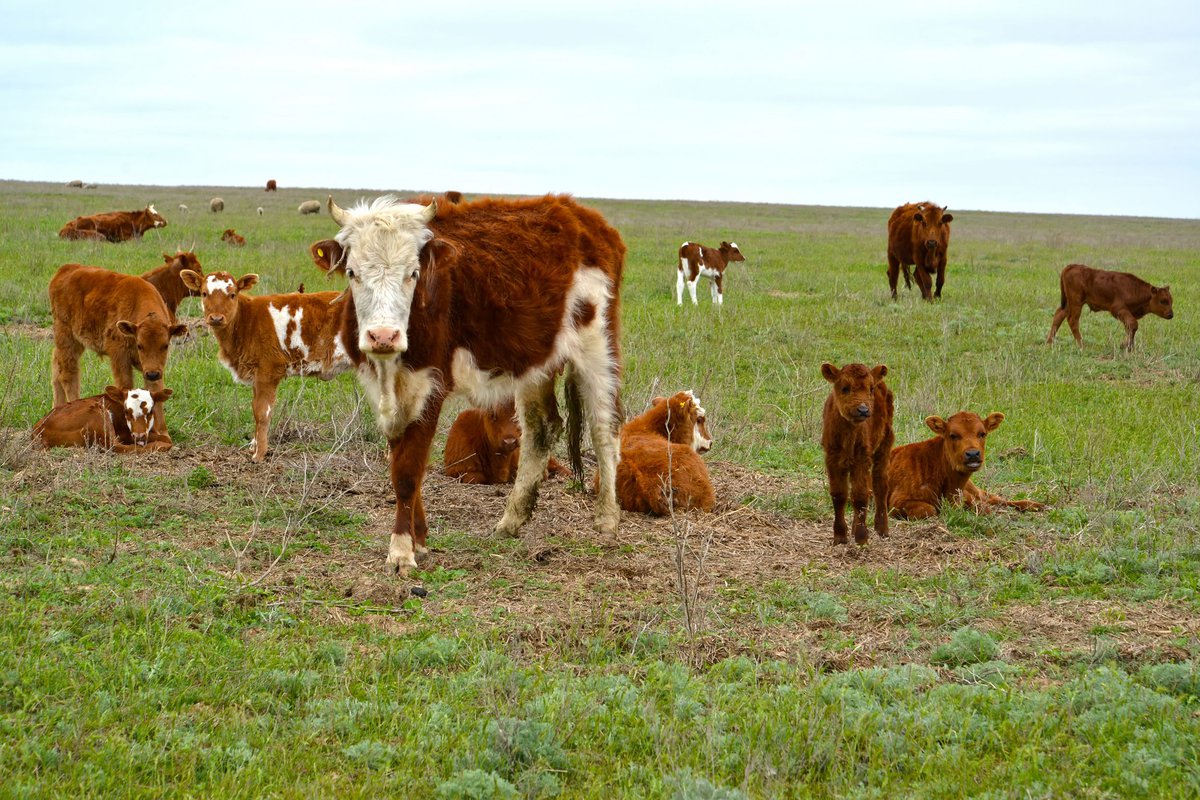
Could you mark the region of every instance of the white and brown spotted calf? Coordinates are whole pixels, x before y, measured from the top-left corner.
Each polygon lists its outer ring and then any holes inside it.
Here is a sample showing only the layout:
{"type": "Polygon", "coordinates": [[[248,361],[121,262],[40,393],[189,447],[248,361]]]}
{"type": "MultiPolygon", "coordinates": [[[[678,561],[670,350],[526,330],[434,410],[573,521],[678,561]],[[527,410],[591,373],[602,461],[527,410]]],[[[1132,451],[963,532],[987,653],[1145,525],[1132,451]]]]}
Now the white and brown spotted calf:
{"type": "Polygon", "coordinates": [[[692,242],[685,242],[680,246],[677,267],[676,295],[677,305],[682,305],[683,291],[686,284],[692,303],[697,304],[697,285],[701,277],[708,278],[712,281],[711,292],[713,303],[719,306],[723,304],[723,273],[730,262],[746,261],[736,243],[722,241],[720,247],[716,249],[692,242]]]}
{"type": "Polygon", "coordinates": [[[110,385],[103,394],[75,400],[58,406],[32,428],[34,441],[44,447],[94,447],[121,453],[140,453],[171,449],[173,440],[164,432],[154,430],[155,413],[172,394],[172,389],[163,389],[152,392],[144,389],[123,389],[110,385]]]}
{"type": "Polygon", "coordinates": [[[180,275],[186,285],[200,293],[205,320],[219,344],[219,360],[231,373],[235,381],[254,387],[253,408],[256,426],[252,460],[259,463],[266,457],[270,417],[280,381],[289,376],[310,376],[328,380],[352,367],[340,335],[342,308],[345,302],[340,292],[293,293],[253,297],[244,293],[258,282],[257,274],[249,274],[236,279],[229,272],[216,272],[205,275],[186,269],[180,275]]]}

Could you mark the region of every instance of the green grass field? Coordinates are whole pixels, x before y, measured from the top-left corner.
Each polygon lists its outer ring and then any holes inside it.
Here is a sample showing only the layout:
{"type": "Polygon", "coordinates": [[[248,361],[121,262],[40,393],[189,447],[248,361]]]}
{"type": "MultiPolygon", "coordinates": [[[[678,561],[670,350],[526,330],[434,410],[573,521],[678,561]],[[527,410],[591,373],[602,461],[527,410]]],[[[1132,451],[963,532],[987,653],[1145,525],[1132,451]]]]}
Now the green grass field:
{"type": "MultiPolygon", "coordinates": [[[[307,245],[335,231],[327,215],[300,217],[295,206],[329,190],[114,186],[82,191],[52,184],[0,182],[0,421],[0,796],[429,796],[441,798],[568,797],[1200,797],[1200,315],[1200,221],[985,213],[953,208],[955,216],[944,300],[927,305],[915,290],[891,301],[885,275],[886,209],[588,199],[622,232],[629,249],[622,303],[626,409],[638,413],[653,396],[693,387],[709,410],[718,511],[659,521],[626,514],[614,539],[591,533],[588,493],[552,482],[520,540],[491,539],[504,491],[454,485],[431,468],[424,487],[434,556],[428,568],[404,580],[386,576],[383,562],[392,514],[383,447],[351,373],[329,383],[293,379],[282,384],[267,464],[249,464],[250,389],[232,383],[203,329],[171,350],[167,414],[176,449],[138,458],[28,448],[27,429],[51,408],[48,280],[62,263],[81,262],[137,274],[161,263],[161,253],[193,245],[206,269],[260,274],[259,293],[332,287],[308,259],[307,245]],[[898,444],[927,438],[926,415],[1004,411],[977,482],[993,492],[1050,503],[1047,514],[978,516],[951,507],[936,522],[894,522],[890,539],[835,550],[819,442],[825,361],[888,364],[898,444]],[[1106,314],[1084,314],[1082,352],[1064,327],[1055,346],[1045,344],[1063,265],[1127,269],[1174,291],[1176,319],[1145,318],[1134,353],[1122,352],[1122,326],[1106,314]],[[675,253],[681,241],[736,240],[750,262],[730,267],[724,308],[673,304],[675,253]],[[170,227],[121,246],[57,240],[57,228],[78,214],[139,207],[153,201],[170,227]],[[249,239],[243,250],[218,241],[227,226],[249,239]],[[207,212],[212,195],[226,199],[224,214],[207,212]]],[[[82,361],[84,394],[102,391],[109,367],[90,354],[82,361]]],[[[377,191],[333,190],[343,206],[377,191]]],[[[200,315],[194,298],[180,308],[186,322],[200,315]]],[[[443,413],[443,434],[461,403],[443,413]]]]}

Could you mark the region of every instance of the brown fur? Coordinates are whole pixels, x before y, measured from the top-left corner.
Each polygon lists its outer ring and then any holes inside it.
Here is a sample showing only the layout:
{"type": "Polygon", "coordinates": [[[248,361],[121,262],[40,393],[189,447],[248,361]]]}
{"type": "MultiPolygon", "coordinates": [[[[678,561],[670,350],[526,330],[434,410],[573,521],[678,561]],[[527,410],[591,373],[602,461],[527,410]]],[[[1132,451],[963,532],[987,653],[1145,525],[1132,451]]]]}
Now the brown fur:
{"type": "Polygon", "coordinates": [[[940,297],[945,278],[952,214],[945,213],[946,209],[929,202],[915,204],[905,204],[895,209],[888,221],[888,277],[892,298],[896,299],[899,271],[903,266],[906,288],[912,289],[909,266],[915,265],[914,276],[924,299],[929,300],[940,297]],[[931,293],[932,277],[936,272],[936,292],[931,293]]]}
{"type": "Polygon", "coordinates": [[[979,513],[989,513],[995,506],[1006,506],[1025,511],[1039,511],[1047,508],[1042,504],[1027,500],[1011,501],[980,489],[972,481],[972,475],[982,467],[987,434],[999,427],[1005,416],[998,412],[981,419],[977,414],[961,411],[946,420],[936,416],[927,417],[926,423],[936,435],[931,439],[895,448],[892,452],[888,472],[889,491],[888,504],[892,513],[900,518],[919,519],[938,515],[943,499],[961,503],[979,513]]]}
{"type": "Polygon", "coordinates": [[[162,297],[171,315],[171,320],[175,320],[178,307],[182,300],[188,297],[196,296],[200,293],[188,289],[179,276],[183,270],[202,272],[201,263],[193,252],[179,250],[174,256],[163,253],[164,264],[139,276],[154,286],[162,297]]]}
{"type": "Polygon", "coordinates": [[[146,231],[158,227],[166,227],[167,223],[163,217],[147,208],[141,210],[112,212],[78,217],[64,225],[57,234],[64,239],[79,239],[104,240],[115,243],[141,237],[146,231]]]}
{"type": "MultiPolygon", "coordinates": [[[[240,382],[252,385],[255,432],[253,461],[262,462],[267,454],[271,410],[275,403],[279,383],[290,375],[306,375],[329,380],[350,367],[349,359],[334,356],[344,300],[339,292],[294,293],[253,297],[243,293],[257,283],[258,275],[252,274],[236,279],[228,272],[214,272],[210,276],[234,283],[233,297],[224,291],[207,292],[207,276],[188,270],[180,275],[187,287],[201,295],[205,320],[218,343],[220,360],[240,382]],[[281,348],[274,321],[270,312],[271,307],[291,310],[290,315],[302,308],[300,339],[309,351],[307,359],[299,348],[281,348]]],[[[295,324],[289,321],[284,340],[291,345],[295,324]]]]}
{"type": "Polygon", "coordinates": [[[894,397],[883,381],[888,371],[884,364],[869,369],[864,364],[849,364],[839,369],[828,362],[821,366],[822,376],[833,385],[824,406],[822,439],[828,483],[835,513],[834,545],[848,542],[845,506],[849,492],[853,508],[853,534],[856,544],[864,544],[870,539],[865,516],[872,493],[875,500],[874,529],[882,537],[888,537],[887,499],[888,495],[887,474],[889,456],[894,439],[893,427],[894,397]]]}
{"type": "MultiPolygon", "coordinates": [[[[718,271],[717,277],[713,278],[718,298],[723,298],[723,277],[728,264],[735,262],[744,262],[745,258],[737,246],[726,241],[722,241],[719,247],[715,249],[698,243],[686,242],[679,248],[676,264],[676,270],[683,273],[684,280],[689,283],[696,281],[702,268],[718,271]],[[685,258],[688,265],[686,271],[683,266],[685,258]]],[[[677,303],[682,303],[682,290],[677,284],[677,303]]]]}
{"type": "MultiPolygon", "coordinates": [[[[519,461],[521,428],[516,419],[515,405],[510,402],[500,407],[491,409],[466,409],[457,416],[448,433],[443,458],[445,475],[461,479],[462,483],[483,484],[501,484],[514,482],[519,461]]],[[[569,475],[570,471],[552,456],[544,477],[569,475]]]]}
{"type": "MultiPolygon", "coordinates": [[[[108,386],[103,394],[72,401],[56,408],[33,427],[34,441],[44,447],[95,447],[122,453],[141,453],[171,449],[172,441],[168,435],[155,432],[148,424],[153,412],[142,404],[143,414],[135,419],[124,405],[130,390],[108,386]]],[[[172,389],[165,389],[152,393],[155,410],[172,395],[172,389]]]]}
{"type": "MultiPolygon", "coordinates": [[[[162,297],[153,285],[142,278],[77,264],[67,264],[60,268],[50,282],[49,291],[54,331],[52,382],[55,408],[80,398],[79,358],[87,348],[110,360],[114,384],[121,389],[133,388],[133,369],[143,372],[147,389],[153,392],[164,389],[164,374],[171,338],[186,333],[186,325],[176,324],[162,297]]],[[[158,431],[166,435],[167,431],[161,408],[155,408],[155,423],[158,431]]]]}
{"type": "Polygon", "coordinates": [[[706,440],[711,440],[700,405],[690,392],[678,392],[670,398],[656,397],[650,409],[626,423],[621,431],[621,458],[617,468],[617,498],[623,510],[664,516],[670,514],[672,499],[676,510],[697,509],[710,512],[715,504],[715,494],[706,465],[694,448],[697,427],[706,440]]]}
{"type": "Polygon", "coordinates": [[[236,233],[235,229],[225,229],[221,237],[221,240],[232,246],[239,247],[245,247],[246,241],[244,237],[236,233]]]}
{"type": "Polygon", "coordinates": [[[266,181],[266,186],[264,191],[269,192],[277,192],[277,183],[275,179],[270,179],[266,181]]]}
{"type": "Polygon", "coordinates": [[[1173,319],[1173,300],[1169,286],[1155,287],[1133,274],[1092,268],[1079,264],[1073,264],[1064,268],[1060,275],[1060,308],[1055,312],[1047,342],[1052,343],[1059,328],[1064,320],[1068,322],[1078,346],[1082,349],[1083,343],[1078,322],[1085,303],[1092,311],[1108,311],[1125,326],[1127,335],[1124,347],[1128,351],[1132,351],[1139,320],[1150,312],[1166,319],[1173,319]]]}

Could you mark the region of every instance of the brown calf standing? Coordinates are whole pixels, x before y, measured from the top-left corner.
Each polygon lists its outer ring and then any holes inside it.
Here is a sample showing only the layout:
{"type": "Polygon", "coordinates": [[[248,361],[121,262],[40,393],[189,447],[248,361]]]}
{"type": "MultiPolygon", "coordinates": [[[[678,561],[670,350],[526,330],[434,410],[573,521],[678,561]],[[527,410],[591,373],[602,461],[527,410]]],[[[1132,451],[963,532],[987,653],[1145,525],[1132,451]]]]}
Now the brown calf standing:
{"type": "Polygon", "coordinates": [[[163,265],[143,273],[140,277],[154,286],[162,297],[174,323],[178,307],[182,300],[188,297],[196,296],[200,293],[188,289],[183,283],[180,274],[183,270],[188,269],[198,272],[202,270],[199,260],[193,252],[178,250],[174,256],[163,252],[163,265]]]}
{"type": "Polygon", "coordinates": [[[878,365],[871,369],[860,363],[848,364],[840,369],[827,362],[821,366],[822,375],[833,387],[824,405],[822,441],[829,487],[835,513],[834,544],[848,543],[845,510],[848,492],[853,506],[853,536],[857,544],[864,544],[870,539],[865,517],[868,504],[873,492],[875,500],[874,529],[881,537],[888,537],[887,497],[888,493],[887,473],[889,457],[894,440],[893,426],[894,397],[883,381],[888,371],[886,365],[878,365]]]}
{"type": "Polygon", "coordinates": [[[96,447],[122,453],[139,453],[171,449],[173,440],[166,433],[154,430],[155,411],[173,394],[171,388],[152,392],[142,389],[122,389],[109,385],[103,394],[72,401],[56,408],[33,427],[33,439],[45,447],[96,447]]]}
{"type": "Polygon", "coordinates": [[[944,284],[952,214],[946,213],[946,208],[927,202],[916,204],[910,203],[897,207],[890,217],[888,224],[888,277],[892,298],[896,299],[899,270],[903,267],[906,288],[912,289],[908,266],[915,265],[915,279],[921,291],[923,299],[930,300],[941,297],[941,291],[944,284]],[[936,292],[931,293],[932,276],[936,271],[936,292]]]}
{"type": "Polygon", "coordinates": [[[221,237],[221,240],[232,246],[241,247],[245,246],[246,242],[245,238],[237,233],[233,228],[229,229],[225,229],[221,237]]]}
{"type": "Polygon", "coordinates": [[[700,455],[710,449],[712,441],[707,428],[705,410],[691,391],[678,392],[670,398],[656,397],[649,410],[625,424],[622,429],[620,459],[617,466],[616,488],[619,505],[624,510],[663,516],[670,514],[672,506],[681,510],[696,508],[708,512],[715,506],[715,494],[707,468],[700,455]]]}
{"type": "Polygon", "coordinates": [[[186,269],[180,277],[189,288],[200,293],[205,320],[219,344],[219,360],[231,373],[236,382],[253,386],[253,407],[255,430],[253,462],[261,462],[267,453],[270,417],[279,384],[285,377],[297,375],[329,380],[352,366],[342,341],[340,330],[344,300],[340,292],[293,293],[252,297],[244,293],[258,282],[258,274],[248,274],[236,280],[229,272],[216,272],[205,275],[186,269]]]}
{"type": "Polygon", "coordinates": [[[696,293],[698,283],[701,277],[706,277],[712,280],[711,295],[713,303],[719,306],[723,304],[723,276],[728,264],[735,262],[744,262],[745,258],[736,243],[722,241],[718,249],[692,242],[685,242],[680,246],[676,266],[677,275],[676,288],[677,305],[682,305],[683,291],[686,283],[693,306],[698,304],[696,293]]]}
{"type": "MultiPolygon", "coordinates": [[[[444,474],[470,484],[500,484],[514,482],[519,464],[521,428],[516,418],[515,404],[511,401],[499,407],[490,409],[467,409],[460,413],[450,428],[444,452],[444,474]]],[[[551,456],[544,477],[569,475],[571,471],[551,456]]]]}
{"type": "MultiPolygon", "coordinates": [[[[52,380],[55,408],[80,398],[79,358],[87,348],[110,360],[114,384],[121,389],[132,389],[134,368],[142,372],[148,389],[152,392],[164,389],[164,373],[171,339],[186,333],[186,326],[174,323],[174,318],[156,288],[142,278],[77,264],[67,264],[60,268],[50,282],[49,291],[54,333],[52,380]]],[[[155,424],[161,433],[168,432],[161,408],[155,407],[155,424]]]]}
{"type": "Polygon", "coordinates": [[[1091,268],[1080,264],[1073,264],[1064,268],[1060,275],[1060,307],[1055,313],[1047,342],[1052,343],[1063,320],[1067,320],[1078,346],[1082,349],[1083,343],[1079,327],[1079,321],[1083,305],[1087,305],[1093,312],[1105,310],[1124,324],[1127,332],[1125,350],[1132,351],[1139,320],[1148,313],[1153,313],[1165,319],[1173,319],[1173,301],[1169,286],[1156,287],[1132,274],[1091,268]]]}
{"type": "Polygon", "coordinates": [[[985,442],[988,433],[995,430],[1005,418],[1000,412],[989,414],[985,419],[974,413],[962,411],[945,420],[937,416],[929,416],[924,422],[936,435],[931,439],[895,448],[892,452],[888,472],[889,489],[888,504],[895,516],[910,519],[918,519],[937,515],[944,499],[960,502],[979,513],[987,513],[995,506],[1006,506],[1025,511],[1039,511],[1047,508],[1043,504],[1027,500],[1011,501],[980,489],[972,481],[972,475],[983,466],[985,442]]]}

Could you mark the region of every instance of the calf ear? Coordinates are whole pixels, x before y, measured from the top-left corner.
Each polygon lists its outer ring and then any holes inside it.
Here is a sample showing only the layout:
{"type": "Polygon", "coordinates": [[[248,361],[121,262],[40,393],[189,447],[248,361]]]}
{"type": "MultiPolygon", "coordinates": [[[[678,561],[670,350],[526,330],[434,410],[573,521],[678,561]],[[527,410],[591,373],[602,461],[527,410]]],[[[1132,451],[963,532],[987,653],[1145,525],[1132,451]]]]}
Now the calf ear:
{"type": "Polygon", "coordinates": [[[123,404],[125,397],[125,391],[113,385],[105,386],[104,394],[107,398],[116,403],[123,404]]]}
{"type": "Polygon", "coordinates": [[[1005,418],[1005,414],[998,412],[993,412],[986,417],[983,421],[984,426],[986,431],[990,432],[998,428],[1005,418]]]}
{"type": "Polygon", "coordinates": [[[954,218],[952,214],[947,213],[943,215],[942,219],[943,223],[947,223],[952,222],[954,218]]]}
{"type": "Polygon", "coordinates": [[[821,374],[829,383],[835,383],[840,375],[840,369],[835,366],[832,363],[826,362],[821,365],[821,374]]]}
{"type": "Polygon", "coordinates": [[[201,291],[202,281],[203,276],[192,270],[187,269],[179,271],[180,278],[187,289],[194,291],[201,291]]]}
{"type": "Polygon", "coordinates": [[[135,324],[126,320],[122,320],[117,323],[117,330],[127,337],[132,338],[136,336],[138,326],[135,324]]]}
{"type": "Polygon", "coordinates": [[[255,286],[259,279],[258,274],[250,273],[239,278],[237,282],[237,287],[239,292],[246,291],[255,286]]]}
{"type": "Polygon", "coordinates": [[[186,334],[188,329],[184,323],[172,325],[169,329],[169,334],[170,338],[176,338],[186,334]]]}
{"type": "Polygon", "coordinates": [[[888,373],[888,366],[881,364],[876,366],[872,369],[872,373],[876,380],[882,380],[888,373]]]}
{"type": "Polygon", "coordinates": [[[166,253],[163,253],[163,259],[166,264],[170,264],[174,260],[174,256],[172,256],[166,253]]]}
{"type": "Polygon", "coordinates": [[[168,388],[167,388],[150,393],[156,404],[164,402],[170,398],[173,394],[173,390],[168,388]]]}
{"type": "Polygon", "coordinates": [[[934,415],[926,418],[925,423],[934,433],[940,436],[944,434],[947,428],[947,424],[945,420],[938,416],[934,415]]]}
{"type": "Polygon", "coordinates": [[[327,239],[315,243],[310,246],[310,254],[315,264],[326,273],[344,273],[345,251],[335,239],[327,239]]]}

